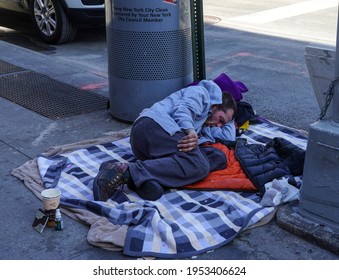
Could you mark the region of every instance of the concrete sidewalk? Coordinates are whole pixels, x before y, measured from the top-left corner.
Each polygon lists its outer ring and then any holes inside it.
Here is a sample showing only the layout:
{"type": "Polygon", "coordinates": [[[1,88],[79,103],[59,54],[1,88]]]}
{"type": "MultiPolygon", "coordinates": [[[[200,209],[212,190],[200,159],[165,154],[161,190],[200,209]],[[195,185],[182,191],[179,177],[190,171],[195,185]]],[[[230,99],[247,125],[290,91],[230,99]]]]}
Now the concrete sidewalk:
{"type": "MultiPolygon", "coordinates": [[[[88,260],[135,259],[118,252],[106,251],[88,244],[86,238],[89,226],[78,223],[64,215],[65,230],[59,232],[48,228],[41,235],[32,228],[32,224],[36,211],[41,205],[41,201],[37,198],[26,188],[22,182],[10,175],[13,169],[34,158],[49,147],[71,143],[112,134],[113,132],[129,127],[129,125],[115,121],[106,110],[99,111],[58,120],[52,120],[0,97],[0,139],[1,163],[0,174],[2,179],[0,184],[1,196],[0,210],[2,214],[2,229],[0,233],[0,259],[35,259],[67,259],[88,260]]],[[[244,232],[231,243],[215,251],[197,256],[197,259],[242,260],[291,259],[315,260],[339,259],[338,255],[286,231],[279,226],[275,220],[267,225],[244,232]]],[[[0,41],[0,61],[4,61],[31,71],[42,73],[67,84],[80,88],[93,88],[92,92],[109,97],[107,79],[94,73],[73,67],[50,56],[47,56],[0,41]]]]}

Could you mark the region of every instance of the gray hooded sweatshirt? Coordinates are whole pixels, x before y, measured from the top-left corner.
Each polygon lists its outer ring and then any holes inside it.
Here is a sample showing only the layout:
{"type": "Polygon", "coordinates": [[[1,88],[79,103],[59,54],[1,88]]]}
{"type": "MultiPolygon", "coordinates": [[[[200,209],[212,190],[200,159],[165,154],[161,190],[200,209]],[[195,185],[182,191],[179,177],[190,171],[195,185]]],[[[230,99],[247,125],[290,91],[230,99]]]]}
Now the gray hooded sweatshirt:
{"type": "Polygon", "coordinates": [[[217,105],[222,103],[222,93],[220,88],[214,81],[204,80],[197,85],[184,88],[173,93],[164,99],[156,103],[149,108],[144,109],[141,113],[139,117],[147,117],[152,119],[157,123],[168,133],[172,135],[180,131],[184,131],[188,129],[194,129],[199,136],[199,144],[209,141],[210,142],[214,142],[218,139],[235,141],[235,128],[233,120],[221,128],[217,127],[203,127],[206,120],[212,113],[211,109],[213,105],[217,105]]]}

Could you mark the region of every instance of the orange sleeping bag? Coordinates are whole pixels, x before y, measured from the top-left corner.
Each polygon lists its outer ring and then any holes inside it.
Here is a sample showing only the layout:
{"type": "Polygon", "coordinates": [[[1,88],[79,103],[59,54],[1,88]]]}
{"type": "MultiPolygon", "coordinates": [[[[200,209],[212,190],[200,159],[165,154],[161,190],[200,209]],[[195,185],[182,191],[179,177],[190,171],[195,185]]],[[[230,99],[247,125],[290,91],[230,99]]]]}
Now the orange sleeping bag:
{"type": "Polygon", "coordinates": [[[230,149],[226,146],[220,143],[215,143],[211,145],[224,152],[227,158],[227,166],[225,169],[211,172],[206,178],[193,184],[188,185],[182,188],[208,190],[221,190],[244,191],[258,191],[254,185],[246,175],[243,170],[238,160],[236,159],[234,150],[230,149]]]}

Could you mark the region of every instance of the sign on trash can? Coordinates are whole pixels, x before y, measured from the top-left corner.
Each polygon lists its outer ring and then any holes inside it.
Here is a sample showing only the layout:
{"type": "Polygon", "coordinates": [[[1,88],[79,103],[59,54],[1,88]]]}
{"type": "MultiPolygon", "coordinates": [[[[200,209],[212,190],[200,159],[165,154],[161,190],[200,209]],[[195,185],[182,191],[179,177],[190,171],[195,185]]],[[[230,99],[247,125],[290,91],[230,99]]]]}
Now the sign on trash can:
{"type": "Polygon", "coordinates": [[[124,121],[133,122],[142,110],[172,93],[184,87],[193,81],[192,42],[190,4],[190,0],[149,0],[145,1],[135,0],[106,0],[105,4],[106,10],[106,24],[110,104],[110,113],[117,119],[124,121]]]}

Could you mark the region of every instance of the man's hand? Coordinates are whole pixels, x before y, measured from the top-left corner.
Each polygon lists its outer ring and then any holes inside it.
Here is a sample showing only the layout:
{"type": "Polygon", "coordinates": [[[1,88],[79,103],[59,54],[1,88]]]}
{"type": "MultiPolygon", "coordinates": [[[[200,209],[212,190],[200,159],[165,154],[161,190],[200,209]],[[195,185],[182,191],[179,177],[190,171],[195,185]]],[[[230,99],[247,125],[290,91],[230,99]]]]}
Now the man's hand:
{"type": "Polygon", "coordinates": [[[198,143],[198,136],[194,129],[189,129],[184,132],[187,134],[187,135],[182,138],[182,139],[178,141],[178,147],[180,152],[188,152],[193,150],[197,147],[198,143]]]}

